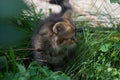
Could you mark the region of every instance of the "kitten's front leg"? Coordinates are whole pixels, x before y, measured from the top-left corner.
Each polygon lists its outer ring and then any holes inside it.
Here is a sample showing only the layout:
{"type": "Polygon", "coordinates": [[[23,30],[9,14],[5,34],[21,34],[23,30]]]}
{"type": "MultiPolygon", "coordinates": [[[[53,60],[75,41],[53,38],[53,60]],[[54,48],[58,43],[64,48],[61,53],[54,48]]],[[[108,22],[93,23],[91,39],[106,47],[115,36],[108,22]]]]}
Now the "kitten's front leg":
{"type": "Polygon", "coordinates": [[[44,40],[43,39],[40,35],[35,35],[37,36],[33,36],[32,40],[32,44],[35,49],[34,53],[33,51],[34,58],[40,65],[44,65],[48,62],[47,61],[44,54],[45,54],[44,44],[44,40]]]}

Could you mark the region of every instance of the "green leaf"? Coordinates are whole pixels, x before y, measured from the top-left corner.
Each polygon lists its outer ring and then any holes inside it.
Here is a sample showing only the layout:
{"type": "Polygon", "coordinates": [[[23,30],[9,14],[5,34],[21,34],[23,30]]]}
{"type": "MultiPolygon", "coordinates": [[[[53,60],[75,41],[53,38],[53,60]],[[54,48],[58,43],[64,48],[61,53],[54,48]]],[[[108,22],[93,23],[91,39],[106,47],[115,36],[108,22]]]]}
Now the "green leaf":
{"type": "Polygon", "coordinates": [[[106,52],[110,49],[112,45],[109,43],[107,44],[105,44],[101,45],[100,50],[100,51],[105,52],[106,52]]]}
{"type": "Polygon", "coordinates": [[[20,73],[25,73],[26,71],[25,66],[21,65],[22,64],[17,64],[18,69],[20,73]]]}
{"type": "Polygon", "coordinates": [[[111,57],[116,57],[118,53],[115,51],[114,50],[111,54],[111,57]]]}
{"type": "Polygon", "coordinates": [[[23,9],[27,9],[27,7],[25,3],[24,4],[23,0],[1,0],[0,3],[0,18],[6,18],[10,17],[10,18],[17,15],[21,13],[23,9]]]}
{"type": "Polygon", "coordinates": [[[6,57],[5,56],[1,56],[0,59],[0,69],[5,68],[6,68],[6,71],[8,71],[8,62],[6,57]]]}
{"type": "Polygon", "coordinates": [[[120,41],[119,41],[113,45],[114,47],[114,49],[119,50],[120,50],[120,41]]]}
{"type": "Polygon", "coordinates": [[[2,24],[4,25],[0,25],[0,47],[7,47],[14,44],[19,42],[20,41],[25,37],[25,33],[21,31],[20,31],[16,28],[14,26],[6,24],[2,24]]]}
{"type": "Polygon", "coordinates": [[[52,74],[51,75],[48,79],[49,80],[71,80],[70,77],[69,77],[65,74],[59,71],[58,71],[56,72],[55,72],[52,74]]]}
{"type": "Polygon", "coordinates": [[[14,27],[15,26],[11,24],[11,19],[13,19],[13,18],[18,16],[24,9],[28,9],[28,8],[24,2],[22,1],[24,0],[1,0],[0,3],[0,48],[6,46],[10,45],[16,42],[21,39],[21,35],[24,34],[20,31],[15,29],[14,27]]]}
{"type": "Polygon", "coordinates": [[[111,1],[109,2],[116,3],[120,4],[120,0],[109,0],[111,1]]]}
{"type": "Polygon", "coordinates": [[[14,52],[13,48],[10,48],[10,57],[12,61],[12,67],[15,73],[16,69],[17,71],[16,64],[17,64],[14,52]]]}

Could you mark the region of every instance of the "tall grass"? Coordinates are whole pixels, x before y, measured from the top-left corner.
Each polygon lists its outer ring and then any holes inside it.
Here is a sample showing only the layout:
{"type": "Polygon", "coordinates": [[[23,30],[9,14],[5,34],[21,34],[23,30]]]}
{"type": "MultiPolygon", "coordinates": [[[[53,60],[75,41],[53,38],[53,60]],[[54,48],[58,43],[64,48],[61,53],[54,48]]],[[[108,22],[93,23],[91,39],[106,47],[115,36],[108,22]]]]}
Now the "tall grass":
{"type": "Polygon", "coordinates": [[[115,30],[114,28],[108,29],[107,30],[104,28],[98,28],[94,29],[88,29],[85,31],[84,31],[82,35],[78,35],[79,40],[79,44],[77,46],[75,50],[75,57],[72,59],[70,64],[65,71],[68,75],[70,75],[73,79],[78,80],[115,80],[115,79],[119,80],[120,78],[120,59],[120,35],[119,31],[115,30]]]}
{"type": "MultiPolygon", "coordinates": [[[[34,6],[32,6],[32,10],[28,10],[24,13],[23,13],[18,17],[15,18],[11,20],[14,26],[19,30],[24,32],[25,34],[25,36],[20,43],[12,45],[11,46],[10,48],[1,49],[0,52],[1,53],[0,56],[0,80],[119,80],[120,78],[120,30],[120,23],[117,24],[113,23],[112,24],[113,27],[111,28],[106,27],[102,26],[95,28],[89,27],[88,22],[88,21],[81,22],[79,21],[78,20],[77,25],[83,26],[87,26],[83,28],[83,33],[77,33],[78,43],[74,49],[74,55],[69,62],[67,67],[66,67],[64,71],[60,71],[54,72],[51,70],[46,66],[42,67],[37,64],[37,63],[30,60],[29,61],[29,56],[31,56],[32,51],[29,50],[25,51],[26,50],[21,51],[22,49],[27,48],[31,48],[31,38],[32,34],[36,27],[39,22],[44,18],[42,10],[38,13],[35,12],[34,6]]],[[[109,18],[112,19],[109,21],[113,22],[113,19],[109,18]]],[[[109,15],[108,15],[109,17],[111,16],[109,15]]]]}

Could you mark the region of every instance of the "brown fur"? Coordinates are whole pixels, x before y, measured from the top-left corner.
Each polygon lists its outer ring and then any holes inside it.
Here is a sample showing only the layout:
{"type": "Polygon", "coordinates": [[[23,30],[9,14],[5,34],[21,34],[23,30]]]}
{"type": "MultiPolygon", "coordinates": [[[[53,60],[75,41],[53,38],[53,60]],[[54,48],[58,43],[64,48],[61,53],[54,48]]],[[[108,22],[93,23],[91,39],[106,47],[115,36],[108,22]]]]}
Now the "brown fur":
{"type": "MultiPolygon", "coordinates": [[[[35,61],[36,59],[40,65],[51,65],[49,66],[54,68],[54,69],[65,65],[66,64],[65,59],[67,57],[69,57],[68,54],[69,56],[68,52],[71,46],[75,45],[76,41],[75,36],[75,27],[71,18],[72,13],[72,9],[67,6],[69,8],[65,10],[63,14],[63,12],[59,13],[54,13],[52,14],[44,20],[36,30],[32,38],[32,44],[35,49],[36,49],[33,54],[34,54],[35,61]]],[[[68,3],[69,5],[69,2],[65,3],[67,4],[68,3]]]]}

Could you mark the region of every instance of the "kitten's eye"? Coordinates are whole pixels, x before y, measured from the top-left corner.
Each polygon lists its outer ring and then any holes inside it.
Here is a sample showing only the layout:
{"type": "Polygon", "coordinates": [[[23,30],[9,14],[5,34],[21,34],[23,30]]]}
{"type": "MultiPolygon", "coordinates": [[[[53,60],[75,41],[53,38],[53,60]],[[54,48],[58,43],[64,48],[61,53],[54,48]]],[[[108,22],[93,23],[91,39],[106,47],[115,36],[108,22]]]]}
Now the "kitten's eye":
{"type": "Polygon", "coordinates": [[[71,37],[71,40],[75,42],[77,45],[78,42],[76,38],[75,37],[71,37]]]}

